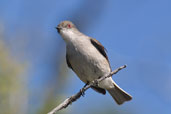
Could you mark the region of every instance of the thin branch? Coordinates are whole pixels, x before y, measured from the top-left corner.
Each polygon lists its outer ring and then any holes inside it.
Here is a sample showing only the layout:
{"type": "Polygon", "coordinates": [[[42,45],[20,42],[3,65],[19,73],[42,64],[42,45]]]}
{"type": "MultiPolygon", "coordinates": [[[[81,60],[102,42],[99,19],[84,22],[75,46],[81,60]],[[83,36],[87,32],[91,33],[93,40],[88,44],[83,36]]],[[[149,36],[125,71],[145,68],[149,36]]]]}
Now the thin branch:
{"type": "Polygon", "coordinates": [[[125,66],[127,65],[124,65],[115,70],[110,73],[109,75],[103,76],[100,78],[93,81],[89,84],[88,84],[82,88],[79,92],[74,95],[73,95],[65,100],[50,112],[47,114],[54,114],[58,111],[67,107],[69,106],[67,105],[69,105],[73,102],[74,102],[82,96],[84,95],[84,92],[92,86],[97,86],[99,83],[100,82],[107,78],[111,77],[115,74],[119,72],[121,70],[127,67],[125,66]]]}

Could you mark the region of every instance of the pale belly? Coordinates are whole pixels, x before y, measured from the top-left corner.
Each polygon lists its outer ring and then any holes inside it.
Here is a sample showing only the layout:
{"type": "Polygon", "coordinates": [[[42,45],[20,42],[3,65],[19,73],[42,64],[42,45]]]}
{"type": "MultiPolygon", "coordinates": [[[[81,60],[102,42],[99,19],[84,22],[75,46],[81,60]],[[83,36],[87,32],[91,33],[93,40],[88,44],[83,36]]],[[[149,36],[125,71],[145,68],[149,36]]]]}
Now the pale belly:
{"type": "MultiPolygon", "coordinates": [[[[97,52],[96,48],[87,47],[83,49],[86,49],[84,50],[80,50],[76,49],[73,47],[69,47],[68,46],[67,51],[69,58],[70,63],[74,71],[77,75],[84,83],[91,82],[94,80],[99,78],[110,73],[111,69],[109,64],[105,57],[98,52],[97,52]]],[[[113,86],[113,82],[112,78],[107,78],[109,79],[106,79],[99,84],[99,87],[107,89],[106,88],[114,87],[113,86]]]]}

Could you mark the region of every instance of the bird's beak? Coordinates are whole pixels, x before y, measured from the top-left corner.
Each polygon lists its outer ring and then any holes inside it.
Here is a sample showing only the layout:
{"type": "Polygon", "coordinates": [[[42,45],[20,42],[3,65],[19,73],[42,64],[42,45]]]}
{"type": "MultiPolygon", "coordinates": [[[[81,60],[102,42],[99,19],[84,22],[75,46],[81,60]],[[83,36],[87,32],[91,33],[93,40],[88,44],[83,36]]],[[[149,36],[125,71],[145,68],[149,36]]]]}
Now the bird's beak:
{"type": "Polygon", "coordinates": [[[57,29],[58,33],[60,33],[61,27],[58,25],[59,26],[55,27],[57,29]]]}

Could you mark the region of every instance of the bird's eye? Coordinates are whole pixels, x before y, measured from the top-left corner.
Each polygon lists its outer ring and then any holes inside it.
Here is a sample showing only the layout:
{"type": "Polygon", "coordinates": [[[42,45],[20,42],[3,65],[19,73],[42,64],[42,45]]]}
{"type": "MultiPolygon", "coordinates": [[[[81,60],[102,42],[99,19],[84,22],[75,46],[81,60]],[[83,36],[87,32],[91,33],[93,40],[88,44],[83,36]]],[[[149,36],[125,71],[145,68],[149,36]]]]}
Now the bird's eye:
{"type": "Polygon", "coordinates": [[[71,28],[71,25],[70,24],[66,25],[69,27],[67,28],[71,28]]]}

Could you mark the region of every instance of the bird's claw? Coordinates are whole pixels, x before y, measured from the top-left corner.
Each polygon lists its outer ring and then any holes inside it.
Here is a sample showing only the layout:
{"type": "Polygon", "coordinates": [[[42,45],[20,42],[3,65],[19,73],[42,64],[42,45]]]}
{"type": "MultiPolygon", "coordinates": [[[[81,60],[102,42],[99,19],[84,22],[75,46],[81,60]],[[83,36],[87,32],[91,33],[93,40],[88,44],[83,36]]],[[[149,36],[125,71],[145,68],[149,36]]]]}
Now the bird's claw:
{"type": "Polygon", "coordinates": [[[85,94],[84,89],[83,87],[80,91],[82,96],[84,97],[85,94]]]}
{"type": "Polygon", "coordinates": [[[99,85],[98,80],[94,80],[94,85],[97,86],[99,85]]]}

